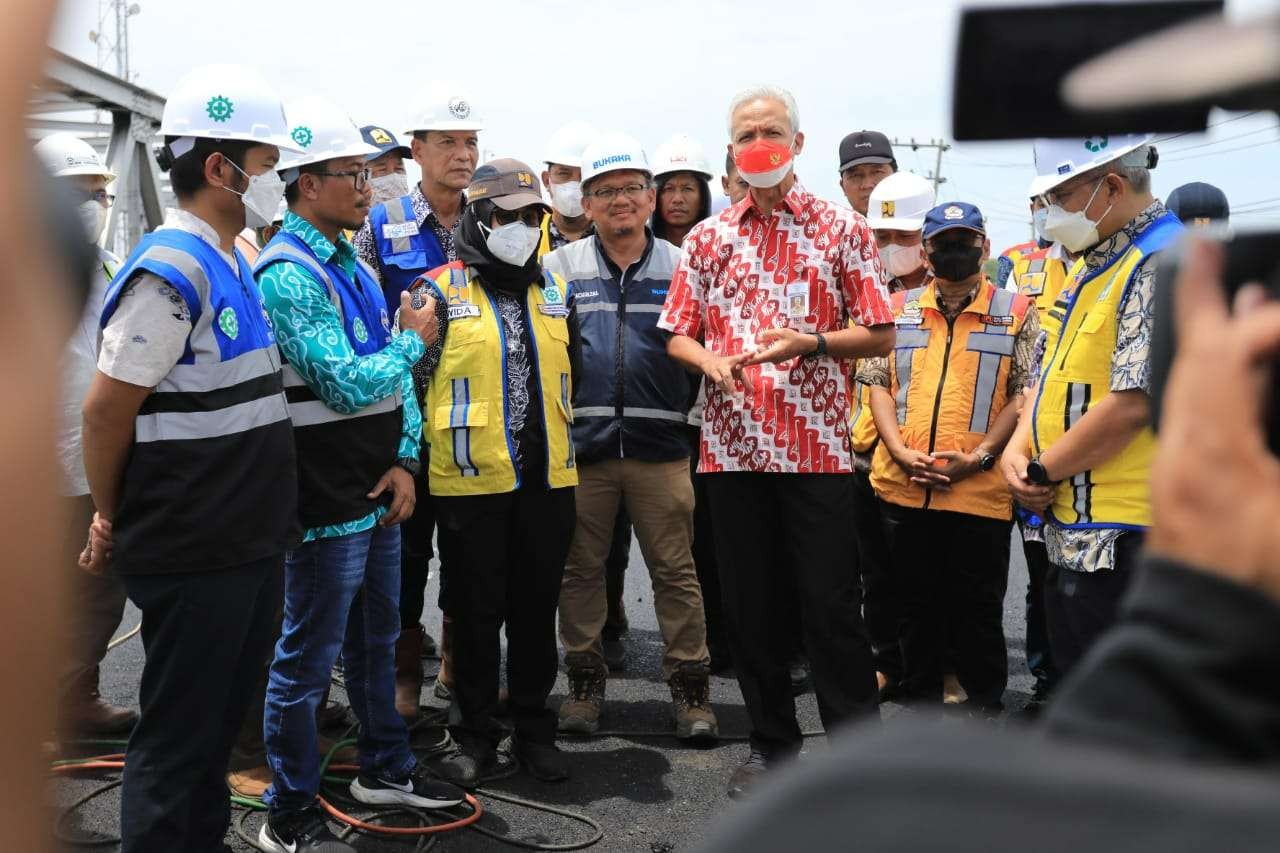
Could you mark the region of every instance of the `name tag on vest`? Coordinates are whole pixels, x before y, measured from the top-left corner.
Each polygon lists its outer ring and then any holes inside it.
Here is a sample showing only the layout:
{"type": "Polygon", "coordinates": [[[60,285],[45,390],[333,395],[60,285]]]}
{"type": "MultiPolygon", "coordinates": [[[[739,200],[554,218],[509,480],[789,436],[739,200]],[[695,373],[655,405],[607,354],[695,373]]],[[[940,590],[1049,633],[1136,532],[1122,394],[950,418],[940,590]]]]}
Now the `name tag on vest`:
{"type": "Polygon", "coordinates": [[[448,306],[448,316],[449,320],[470,317],[479,317],[481,313],[479,306],[471,303],[456,303],[448,306]]]}
{"type": "Polygon", "coordinates": [[[981,322],[987,325],[998,326],[1012,326],[1015,318],[1011,315],[981,315],[981,322]]]}
{"type": "Polygon", "coordinates": [[[402,223],[388,223],[384,224],[382,229],[384,239],[393,240],[413,236],[419,234],[419,229],[416,222],[407,221],[402,223]]]}
{"type": "Polygon", "coordinates": [[[545,303],[538,306],[540,312],[547,316],[560,317],[567,317],[569,313],[567,306],[558,303],[554,304],[545,303]]]}
{"type": "Polygon", "coordinates": [[[895,326],[918,326],[922,324],[923,320],[922,316],[918,315],[912,315],[908,316],[900,316],[895,319],[895,326]]]}

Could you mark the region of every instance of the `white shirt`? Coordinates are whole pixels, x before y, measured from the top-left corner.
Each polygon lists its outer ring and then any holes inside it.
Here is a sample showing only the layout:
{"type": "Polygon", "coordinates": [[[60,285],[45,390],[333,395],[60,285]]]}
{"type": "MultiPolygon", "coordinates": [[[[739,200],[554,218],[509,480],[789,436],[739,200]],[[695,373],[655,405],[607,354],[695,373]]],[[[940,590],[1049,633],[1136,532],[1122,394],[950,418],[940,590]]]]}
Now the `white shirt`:
{"type": "Polygon", "coordinates": [[[63,476],[61,493],[68,496],[87,495],[89,491],[84,468],[82,441],[82,406],[95,371],[99,340],[99,321],[103,301],[110,277],[121,266],[118,258],[99,247],[97,264],[82,314],[63,351],[60,367],[61,377],[60,407],[57,440],[57,453],[63,476]]]}
{"type": "MultiPolygon", "coordinates": [[[[152,389],[166,376],[183,355],[191,329],[190,308],[175,287],[154,274],[143,272],[134,278],[119,297],[117,309],[103,331],[101,351],[98,358],[98,369],[113,379],[152,389]]],[[[193,234],[206,242],[226,261],[234,273],[239,273],[234,255],[222,250],[217,232],[204,220],[183,209],[169,209],[162,229],[177,229],[193,234]]]]}

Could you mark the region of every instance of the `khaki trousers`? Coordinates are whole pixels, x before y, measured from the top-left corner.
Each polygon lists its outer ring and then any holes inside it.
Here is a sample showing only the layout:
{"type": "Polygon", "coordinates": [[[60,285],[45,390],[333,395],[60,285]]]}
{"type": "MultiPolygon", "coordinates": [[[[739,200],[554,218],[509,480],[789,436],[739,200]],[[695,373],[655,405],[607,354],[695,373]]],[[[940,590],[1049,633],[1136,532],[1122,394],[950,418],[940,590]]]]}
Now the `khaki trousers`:
{"type": "Polygon", "coordinates": [[[559,629],[567,660],[604,664],[601,635],[607,616],[605,567],[620,501],[626,507],[651,578],[657,618],[666,649],[663,659],[664,678],[668,680],[682,662],[707,663],[705,619],[701,593],[691,552],[694,497],[687,459],[659,463],[620,459],[580,466],[577,493],[577,523],[564,574],[559,602],[559,629]]]}

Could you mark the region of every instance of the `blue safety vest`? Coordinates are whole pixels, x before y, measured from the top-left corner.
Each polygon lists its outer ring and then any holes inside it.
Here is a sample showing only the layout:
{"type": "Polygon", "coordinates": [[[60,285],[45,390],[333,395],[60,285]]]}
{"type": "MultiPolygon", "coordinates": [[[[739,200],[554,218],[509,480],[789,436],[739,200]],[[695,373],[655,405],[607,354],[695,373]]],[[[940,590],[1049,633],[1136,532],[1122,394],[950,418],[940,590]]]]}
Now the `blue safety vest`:
{"type": "Polygon", "coordinates": [[[382,278],[382,290],[386,304],[394,311],[400,305],[400,294],[408,289],[423,273],[444,265],[450,261],[431,228],[420,228],[415,217],[411,197],[405,196],[398,199],[374,206],[369,213],[369,221],[380,261],[380,271],[382,278]]]}

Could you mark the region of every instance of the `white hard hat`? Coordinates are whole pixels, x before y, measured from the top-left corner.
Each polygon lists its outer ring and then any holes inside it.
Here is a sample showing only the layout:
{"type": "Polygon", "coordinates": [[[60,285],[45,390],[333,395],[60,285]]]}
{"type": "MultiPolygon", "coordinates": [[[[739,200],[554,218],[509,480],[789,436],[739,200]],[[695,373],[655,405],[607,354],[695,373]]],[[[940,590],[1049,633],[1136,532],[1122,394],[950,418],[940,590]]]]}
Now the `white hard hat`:
{"type": "Polygon", "coordinates": [[[340,157],[377,155],[381,153],[380,149],[365,142],[361,131],[344,111],[325,97],[311,96],[285,102],[285,111],[290,127],[289,136],[301,153],[283,154],[276,169],[283,171],[340,157]]]}
{"type": "Polygon", "coordinates": [[[432,98],[423,109],[416,113],[406,131],[407,135],[429,130],[444,131],[480,131],[484,126],[467,98],[457,93],[446,93],[432,98]]]}
{"type": "Polygon", "coordinates": [[[1037,175],[1031,182],[1027,191],[1029,199],[1033,199],[1041,195],[1047,190],[1053,186],[1057,181],[1055,176],[1043,176],[1037,175]]]}
{"type": "Polygon", "coordinates": [[[640,143],[631,136],[617,132],[610,132],[599,135],[584,149],[582,157],[582,180],[584,184],[597,176],[613,171],[631,170],[640,171],[652,176],[648,160],[640,143]]]}
{"type": "Polygon", "coordinates": [[[1036,195],[1042,194],[1076,176],[1097,167],[1114,161],[1149,144],[1154,136],[1147,134],[1125,134],[1127,135],[1078,137],[1057,139],[1037,139],[1034,144],[1035,160],[1038,183],[1033,183],[1033,188],[1038,188],[1036,195]]]}
{"type": "Polygon", "coordinates": [[[687,134],[678,132],[660,145],[655,154],[653,166],[653,173],[655,177],[665,174],[683,171],[693,172],[701,175],[709,181],[713,175],[702,146],[687,134]]]}
{"type": "MultiPolygon", "coordinates": [[[[162,136],[238,140],[276,146],[283,150],[298,150],[298,146],[290,139],[283,104],[272,86],[256,71],[245,66],[224,64],[204,66],[190,72],[180,79],[165,104],[160,131],[162,136]]],[[[186,150],[175,150],[175,156],[181,156],[186,150]]]]}
{"type": "Polygon", "coordinates": [[[87,142],[69,133],[56,133],[42,139],[34,146],[34,150],[42,165],[55,177],[79,175],[96,175],[105,177],[110,181],[115,179],[116,175],[103,164],[99,155],[87,142]]]}
{"type": "Polygon", "coordinates": [[[573,121],[561,127],[553,134],[548,142],[543,162],[573,167],[581,167],[583,150],[599,133],[592,125],[584,121],[573,121]]]}
{"type": "Polygon", "coordinates": [[[870,194],[867,222],[872,229],[880,229],[906,231],[918,231],[923,229],[926,214],[936,205],[936,194],[932,182],[914,173],[902,171],[891,174],[879,182],[870,194]]]}

